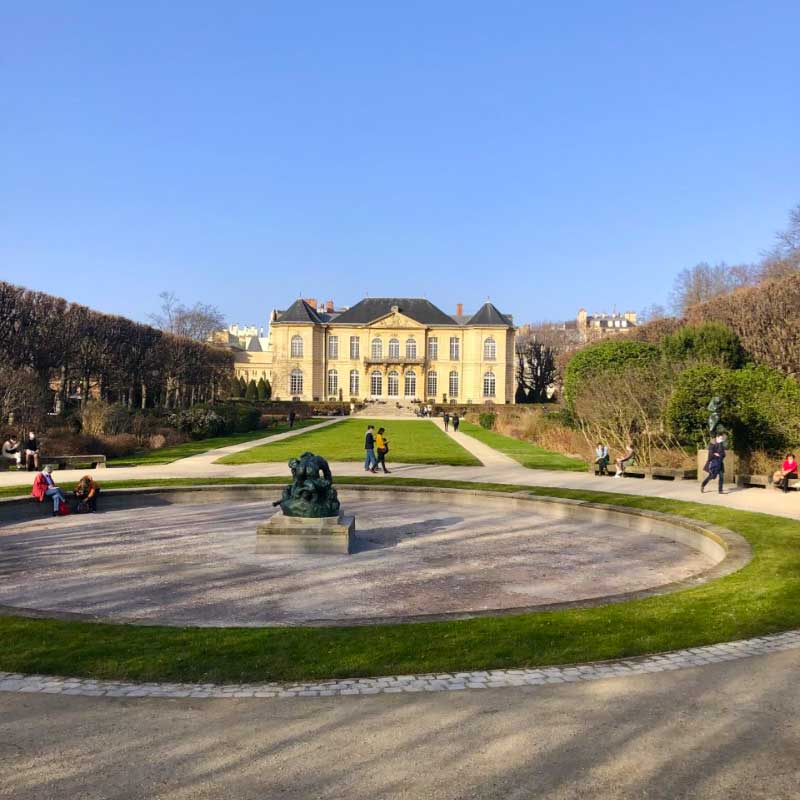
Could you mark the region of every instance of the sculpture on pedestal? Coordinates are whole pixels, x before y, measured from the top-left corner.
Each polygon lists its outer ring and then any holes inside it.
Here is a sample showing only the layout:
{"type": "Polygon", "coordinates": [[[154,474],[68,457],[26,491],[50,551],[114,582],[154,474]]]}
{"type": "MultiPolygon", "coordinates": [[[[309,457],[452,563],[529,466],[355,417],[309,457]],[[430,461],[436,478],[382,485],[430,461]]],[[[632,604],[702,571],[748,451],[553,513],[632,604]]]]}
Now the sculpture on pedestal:
{"type": "Polygon", "coordinates": [[[310,452],[305,452],[298,457],[291,459],[288,463],[292,473],[292,483],[284,488],[281,499],[272,504],[281,507],[284,516],[310,518],[335,517],[339,515],[340,505],[336,491],[332,485],[332,475],[326,459],[310,452]]]}
{"type": "Polygon", "coordinates": [[[719,396],[713,396],[707,408],[709,412],[708,424],[709,436],[713,438],[718,435],[724,434],[724,430],[720,424],[722,401],[719,396]]]}

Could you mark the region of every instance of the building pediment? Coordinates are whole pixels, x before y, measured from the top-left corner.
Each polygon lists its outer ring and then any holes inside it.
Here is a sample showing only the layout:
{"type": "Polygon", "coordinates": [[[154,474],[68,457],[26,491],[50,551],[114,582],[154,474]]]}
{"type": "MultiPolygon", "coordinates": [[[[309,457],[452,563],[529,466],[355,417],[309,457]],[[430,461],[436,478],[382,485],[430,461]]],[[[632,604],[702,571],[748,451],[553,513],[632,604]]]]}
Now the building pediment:
{"type": "Polygon", "coordinates": [[[424,330],[426,326],[398,311],[393,311],[388,314],[369,323],[367,327],[378,329],[411,329],[424,330]]]}

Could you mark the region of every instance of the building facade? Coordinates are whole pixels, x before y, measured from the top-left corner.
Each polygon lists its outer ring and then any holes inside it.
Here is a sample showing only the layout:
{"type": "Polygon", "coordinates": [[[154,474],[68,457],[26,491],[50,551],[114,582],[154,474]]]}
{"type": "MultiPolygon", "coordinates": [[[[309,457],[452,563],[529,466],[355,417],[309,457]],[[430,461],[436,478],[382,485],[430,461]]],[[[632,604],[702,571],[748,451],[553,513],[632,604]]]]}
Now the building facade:
{"type": "Polygon", "coordinates": [[[590,316],[585,309],[580,309],[577,314],[576,323],[577,331],[583,343],[587,343],[602,339],[630,334],[637,327],[637,314],[631,310],[623,313],[597,313],[590,316]]]}
{"type": "MultiPolygon", "coordinates": [[[[334,311],[331,306],[316,308],[301,298],[285,310],[272,313],[266,353],[273,399],[326,400],[376,400],[403,402],[419,401],[453,403],[514,403],[514,320],[487,302],[474,315],[464,315],[460,307],[456,315],[448,315],[427,300],[416,298],[368,298],[343,311],[334,311]]],[[[241,364],[237,353],[237,374],[253,370],[254,363],[243,350],[241,364]]]]}

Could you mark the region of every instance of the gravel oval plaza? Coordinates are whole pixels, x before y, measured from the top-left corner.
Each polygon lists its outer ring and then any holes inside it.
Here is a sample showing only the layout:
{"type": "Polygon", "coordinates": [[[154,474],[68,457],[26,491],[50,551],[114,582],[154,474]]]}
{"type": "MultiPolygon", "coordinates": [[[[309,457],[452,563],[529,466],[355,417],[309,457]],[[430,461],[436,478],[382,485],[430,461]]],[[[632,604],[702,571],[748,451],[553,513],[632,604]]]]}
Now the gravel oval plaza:
{"type": "Polygon", "coordinates": [[[667,521],[585,509],[582,516],[567,505],[467,493],[379,492],[342,488],[343,508],[356,515],[358,544],[353,556],[280,556],[261,553],[254,529],[270,515],[275,489],[261,491],[259,500],[210,492],[139,497],[136,509],[113,507],[99,515],[18,522],[2,530],[0,605],[57,615],[84,615],[107,620],[194,626],[251,626],[364,623],[478,615],[572,604],[621,601],[639,593],[656,593],[712,577],[722,556],[667,521]]]}

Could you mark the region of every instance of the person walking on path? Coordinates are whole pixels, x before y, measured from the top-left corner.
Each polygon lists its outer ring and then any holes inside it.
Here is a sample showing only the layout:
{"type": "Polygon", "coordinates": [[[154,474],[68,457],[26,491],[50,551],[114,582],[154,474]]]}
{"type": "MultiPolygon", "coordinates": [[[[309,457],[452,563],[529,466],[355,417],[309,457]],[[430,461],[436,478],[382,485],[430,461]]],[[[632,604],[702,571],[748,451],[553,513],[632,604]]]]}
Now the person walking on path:
{"type": "Polygon", "coordinates": [[[598,442],[595,451],[595,456],[596,458],[595,463],[598,468],[599,476],[607,476],[608,472],[609,454],[608,447],[600,442],[598,442]]]}
{"type": "Polygon", "coordinates": [[[449,430],[450,418],[449,412],[445,411],[444,415],[443,416],[444,428],[446,432],[449,430]]]}
{"type": "Polygon", "coordinates": [[[61,489],[56,485],[52,475],[52,465],[46,465],[43,471],[37,473],[35,477],[32,489],[32,494],[35,499],[42,503],[47,497],[53,499],[53,516],[58,515],[61,503],[66,503],[66,499],[61,489]]]}
{"type": "Polygon", "coordinates": [[[458,414],[457,412],[453,414],[452,420],[453,428],[454,432],[458,432],[460,423],[460,419],[458,414]]]}
{"type": "Polygon", "coordinates": [[[797,479],[798,475],[798,464],[794,454],[788,454],[785,459],[780,470],[776,475],[776,483],[784,493],[788,493],[789,487],[788,483],[790,479],[797,479]]]}
{"type": "Polygon", "coordinates": [[[724,473],[724,462],[726,451],[724,444],[724,436],[718,435],[710,444],[708,448],[708,457],[704,469],[708,474],[701,484],[701,493],[703,493],[707,484],[713,480],[718,478],[718,492],[723,495],[724,473]]]}
{"type": "Polygon", "coordinates": [[[389,450],[389,445],[388,441],[385,437],[385,430],[382,426],[378,430],[375,442],[377,449],[377,462],[372,471],[375,473],[378,471],[378,465],[382,466],[384,473],[388,474],[389,470],[386,468],[385,457],[389,450]]]}
{"type": "Polygon", "coordinates": [[[368,425],[365,437],[365,442],[364,446],[365,452],[365,460],[364,467],[365,471],[372,471],[374,472],[378,462],[375,455],[375,446],[374,425],[368,425]]]}
{"type": "Polygon", "coordinates": [[[615,463],[616,465],[616,469],[615,478],[620,478],[624,476],[625,469],[625,465],[629,462],[633,460],[635,453],[633,445],[631,441],[628,441],[624,454],[616,459],[615,463]]]}

